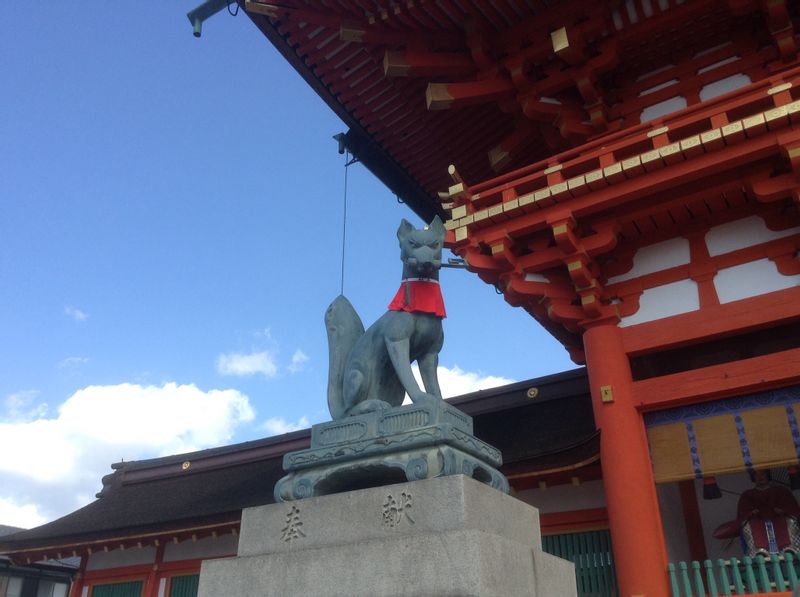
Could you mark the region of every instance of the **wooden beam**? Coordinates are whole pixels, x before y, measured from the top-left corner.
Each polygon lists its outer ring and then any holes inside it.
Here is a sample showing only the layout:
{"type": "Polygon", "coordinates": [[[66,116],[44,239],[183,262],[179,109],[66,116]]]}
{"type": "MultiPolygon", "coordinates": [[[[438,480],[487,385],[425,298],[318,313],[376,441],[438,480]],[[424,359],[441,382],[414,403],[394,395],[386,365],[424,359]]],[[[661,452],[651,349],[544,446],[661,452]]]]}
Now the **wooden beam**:
{"type": "Polygon", "coordinates": [[[424,52],[405,49],[397,51],[387,50],[384,55],[383,64],[384,72],[387,77],[456,77],[467,76],[475,73],[476,68],[469,54],[454,52],[424,52]]]}
{"type": "Polygon", "coordinates": [[[534,136],[534,130],[529,120],[518,120],[514,128],[513,132],[501,141],[500,143],[489,150],[488,155],[490,165],[495,172],[503,171],[520,152],[527,148],[531,142],[534,136]]]}
{"type": "Polygon", "coordinates": [[[476,104],[480,104],[492,102],[509,97],[514,93],[515,87],[508,79],[495,78],[469,82],[455,83],[429,83],[426,92],[426,102],[429,110],[442,110],[476,104]]]}
{"type": "Polygon", "coordinates": [[[562,27],[551,32],[550,34],[553,52],[567,64],[574,65],[582,63],[585,60],[584,51],[585,44],[577,28],[570,28],[562,27]]]}
{"type": "Polygon", "coordinates": [[[245,11],[249,13],[259,14],[275,20],[287,20],[300,21],[316,25],[319,25],[336,29],[340,26],[341,18],[319,11],[304,10],[275,3],[258,2],[253,0],[245,0],[245,11]]]}
{"type": "Polygon", "coordinates": [[[631,356],[651,352],[656,349],[678,348],[702,340],[706,341],[725,336],[735,332],[743,333],[749,330],[762,329],[769,326],[800,319],[800,286],[773,292],[763,295],[667,318],[622,329],[626,352],[631,356]]]}
{"type": "Polygon", "coordinates": [[[692,560],[703,561],[707,559],[708,555],[703,532],[702,521],[693,480],[685,480],[677,483],[680,495],[682,509],[690,552],[690,557],[692,560]]]}
{"type": "Polygon", "coordinates": [[[597,508],[593,509],[575,510],[570,511],[547,513],[541,513],[541,526],[543,535],[550,535],[593,530],[608,528],[608,516],[606,508],[597,508]]]}
{"type": "Polygon", "coordinates": [[[633,402],[643,411],[659,410],[687,404],[691,404],[745,393],[756,390],[761,391],[798,383],[800,379],[800,347],[771,354],[653,378],[633,383],[633,402]]]}

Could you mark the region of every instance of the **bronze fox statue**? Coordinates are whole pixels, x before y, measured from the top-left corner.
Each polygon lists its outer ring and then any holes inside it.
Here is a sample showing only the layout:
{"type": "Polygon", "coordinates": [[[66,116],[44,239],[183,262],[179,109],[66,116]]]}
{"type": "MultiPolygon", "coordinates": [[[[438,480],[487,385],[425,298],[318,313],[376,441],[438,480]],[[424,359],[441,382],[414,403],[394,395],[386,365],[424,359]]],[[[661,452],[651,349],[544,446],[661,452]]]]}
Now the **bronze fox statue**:
{"type": "Polygon", "coordinates": [[[329,345],[329,362],[328,405],[333,420],[402,405],[406,392],[413,402],[442,399],[437,376],[438,356],[444,340],[442,322],[445,312],[439,288],[439,273],[445,228],[437,215],[428,227],[417,229],[403,219],[397,231],[403,265],[401,286],[385,314],[366,330],[351,303],[342,295],[338,296],[327,309],[325,316],[329,345]],[[411,367],[411,361],[417,361],[425,390],[421,389],[414,378],[411,367]]]}

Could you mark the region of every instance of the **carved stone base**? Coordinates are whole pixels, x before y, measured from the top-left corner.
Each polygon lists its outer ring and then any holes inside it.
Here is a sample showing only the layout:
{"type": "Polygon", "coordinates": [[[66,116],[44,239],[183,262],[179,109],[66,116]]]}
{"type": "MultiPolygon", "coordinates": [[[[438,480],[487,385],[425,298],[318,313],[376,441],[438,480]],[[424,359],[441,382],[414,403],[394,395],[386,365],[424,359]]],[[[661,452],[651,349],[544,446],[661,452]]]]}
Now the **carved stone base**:
{"type": "Polygon", "coordinates": [[[279,597],[298,596],[333,597],[575,597],[576,582],[573,564],[541,551],[541,536],[537,509],[464,476],[458,475],[244,509],[237,557],[204,561],[201,570],[198,597],[279,597]]]}
{"type": "Polygon", "coordinates": [[[459,474],[466,475],[506,493],[509,487],[506,479],[497,469],[502,463],[501,452],[472,435],[472,418],[442,400],[438,400],[377,411],[313,426],[310,449],[287,453],[284,457],[283,468],[288,474],[275,485],[274,493],[276,502],[294,500],[395,483],[459,474]]]}

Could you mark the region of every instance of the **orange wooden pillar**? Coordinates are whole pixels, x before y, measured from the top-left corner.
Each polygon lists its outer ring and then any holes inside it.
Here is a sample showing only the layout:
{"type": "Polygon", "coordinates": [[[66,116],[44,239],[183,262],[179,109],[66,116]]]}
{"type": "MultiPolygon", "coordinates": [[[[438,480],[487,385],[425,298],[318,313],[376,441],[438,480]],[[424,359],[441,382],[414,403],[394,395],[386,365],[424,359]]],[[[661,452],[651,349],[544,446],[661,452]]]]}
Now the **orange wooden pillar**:
{"type": "Polygon", "coordinates": [[[84,578],[86,567],[89,557],[89,553],[82,554],[78,570],[73,577],[70,590],[69,597],[81,597],[84,585],[84,578]]]}
{"type": "Polygon", "coordinates": [[[608,514],[620,597],[668,597],[669,593],[663,532],[645,431],[641,415],[633,402],[632,380],[629,362],[616,321],[605,320],[588,326],[583,336],[586,359],[596,423],[601,432],[601,459],[608,514]]]}
{"type": "Polygon", "coordinates": [[[158,575],[162,564],[165,545],[164,541],[156,541],[157,546],[156,551],[155,560],[145,580],[142,595],[144,597],[157,597],[158,593],[160,580],[158,575]]]}

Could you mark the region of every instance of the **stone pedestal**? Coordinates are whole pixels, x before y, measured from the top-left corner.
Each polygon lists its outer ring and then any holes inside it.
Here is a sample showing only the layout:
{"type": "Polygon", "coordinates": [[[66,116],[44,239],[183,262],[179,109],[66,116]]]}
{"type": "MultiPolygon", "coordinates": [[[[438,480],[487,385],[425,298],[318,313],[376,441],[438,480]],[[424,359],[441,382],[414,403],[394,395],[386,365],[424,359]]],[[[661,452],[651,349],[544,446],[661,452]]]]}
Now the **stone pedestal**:
{"type": "Polygon", "coordinates": [[[369,487],[383,486],[402,481],[414,481],[449,475],[464,474],[504,492],[509,490],[508,481],[497,468],[503,463],[500,451],[473,436],[473,419],[445,401],[437,399],[353,416],[312,426],[311,448],[284,454],[283,467],[288,474],[277,482],[274,491],[275,502],[297,500],[369,487]]]}
{"type": "Polygon", "coordinates": [[[538,510],[462,474],[329,495],[244,510],[237,558],[203,561],[198,597],[292,597],[424,597],[571,597],[577,595],[573,564],[542,552],[538,510]]]}

